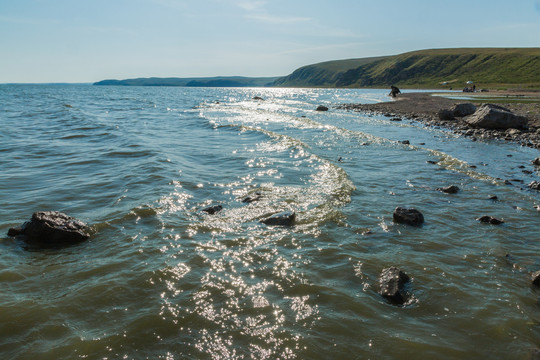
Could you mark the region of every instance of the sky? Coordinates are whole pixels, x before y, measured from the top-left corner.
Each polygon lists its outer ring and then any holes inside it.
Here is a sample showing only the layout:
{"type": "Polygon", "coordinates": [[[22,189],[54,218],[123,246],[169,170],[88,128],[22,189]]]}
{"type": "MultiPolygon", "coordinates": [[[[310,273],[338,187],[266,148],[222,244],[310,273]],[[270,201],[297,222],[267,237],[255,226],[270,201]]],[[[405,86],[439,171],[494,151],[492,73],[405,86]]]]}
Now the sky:
{"type": "Polygon", "coordinates": [[[540,0],[252,0],[0,0],[0,83],[92,82],[107,79],[121,79],[143,77],[268,76],[285,76],[301,66],[324,61],[397,54],[422,49],[468,47],[540,47],[540,0]]]}

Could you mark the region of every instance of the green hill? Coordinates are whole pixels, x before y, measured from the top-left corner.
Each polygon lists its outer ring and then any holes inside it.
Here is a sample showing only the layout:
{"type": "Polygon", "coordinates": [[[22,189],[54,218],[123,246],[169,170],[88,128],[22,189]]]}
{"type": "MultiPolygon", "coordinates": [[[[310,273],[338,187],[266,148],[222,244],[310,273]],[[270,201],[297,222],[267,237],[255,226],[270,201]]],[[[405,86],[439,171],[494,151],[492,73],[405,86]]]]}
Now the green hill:
{"type": "Polygon", "coordinates": [[[149,78],[142,78],[119,80],[104,80],[94,83],[94,85],[136,86],[170,86],[193,87],[261,87],[268,86],[274,82],[279,77],[249,77],[233,76],[231,77],[216,77],[194,78],[159,78],[155,77],[149,78]]]}
{"type": "Polygon", "coordinates": [[[452,86],[457,89],[465,86],[467,81],[473,81],[478,87],[536,89],[540,89],[540,48],[459,48],[457,49],[440,49],[415,51],[393,56],[333,61],[305,66],[296,70],[291,74],[275,81],[272,86],[293,87],[342,87],[349,88],[372,87],[387,87],[391,85],[413,88],[447,88],[452,86]]]}

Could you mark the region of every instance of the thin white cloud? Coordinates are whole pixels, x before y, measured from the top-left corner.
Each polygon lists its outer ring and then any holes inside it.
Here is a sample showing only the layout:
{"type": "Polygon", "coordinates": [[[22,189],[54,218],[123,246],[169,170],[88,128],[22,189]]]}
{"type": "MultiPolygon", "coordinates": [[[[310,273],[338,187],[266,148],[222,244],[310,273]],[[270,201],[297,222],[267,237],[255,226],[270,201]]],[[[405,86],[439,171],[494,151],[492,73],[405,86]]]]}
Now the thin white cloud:
{"type": "Polygon", "coordinates": [[[306,17],[293,16],[279,15],[274,15],[268,12],[266,8],[267,1],[258,0],[252,1],[237,1],[233,4],[237,7],[245,11],[245,16],[247,19],[270,24],[294,24],[298,23],[311,21],[313,19],[306,17]]]}
{"type": "Polygon", "coordinates": [[[247,18],[253,20],[266,23],[273,24],[292,24],[311,21],[312,19],[307,17],[281,16],[275,16],[265,13],[255,13],[246,15],[247,18]]]}

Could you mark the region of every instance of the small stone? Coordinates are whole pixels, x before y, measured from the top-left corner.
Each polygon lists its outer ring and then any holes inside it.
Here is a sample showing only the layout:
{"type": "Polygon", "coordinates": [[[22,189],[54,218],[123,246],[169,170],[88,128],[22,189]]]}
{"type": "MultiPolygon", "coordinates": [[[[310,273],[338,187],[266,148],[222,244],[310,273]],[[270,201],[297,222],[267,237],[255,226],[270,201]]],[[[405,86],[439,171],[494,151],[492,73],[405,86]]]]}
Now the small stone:
{"type": "Polygon", "coordinates": [[[540,157],[538,157],[536,158],[531,162],[536,166],[540,166],[540,157]]]}
{"type": "Polygon", "coordinates": [[[243,203],[251,203],[260,200],[262,196],[260,192],[256,192],[255,195],[256,196],[248,196],[243,199],[242,200],[243,203]]]}
{"type": "Polygon", "coordinates": [[[264,99],[263,98],[259,96],[256,96],[252,98],[253,100],[264,101],[264,99]]]}
{"type": "Polygon", "coordinates": [[[405,140],[400,142],[405,145],[409,145],[410,143],[410,141],[409,140],[405,140]]]}
{"type": "Polygon", "coordinates": [[[201,211],[205,212],[211,215],[213,215],[219,212],[223,209],[223,206],[221,205],[213,205],[215,206],[210,206],[203,209],[201,211]]]}
{"type": "Polygon", "coordinates": [[[490,200],[497,201],[498,199],[499,198],[495,195],[489,195],[488,199],[490,200]]]}
{"type": "Polygon", "coordinates": [[[328,111],[329,109],[328,107],[321,105],[317,107],[316,110],[317,111],[328,111]]]}
{"type": "Polygon", "coordinates": [[[391,118],[390,121],[396,121],[397,122],[402,121],[402,119],[398,117],[393,117],[395,118],[391,118]]]}
{"type": "Polygon", "coordinates": [[[421,226],[424,222],[424,217],[422,213],[416,209],[412,208],[408,208],[396,207],[393,214],[393,221],[396,223],[400,223],[407,224],[413,226],[421,226]]]}
{"type": "Polygon", "coordinates": [[[494,225],[499,225],[503,223],[504,223],[504,221],[491,216],[485,215],[475,219],[477,220],[484,223],[488,223],[494,225]]]}

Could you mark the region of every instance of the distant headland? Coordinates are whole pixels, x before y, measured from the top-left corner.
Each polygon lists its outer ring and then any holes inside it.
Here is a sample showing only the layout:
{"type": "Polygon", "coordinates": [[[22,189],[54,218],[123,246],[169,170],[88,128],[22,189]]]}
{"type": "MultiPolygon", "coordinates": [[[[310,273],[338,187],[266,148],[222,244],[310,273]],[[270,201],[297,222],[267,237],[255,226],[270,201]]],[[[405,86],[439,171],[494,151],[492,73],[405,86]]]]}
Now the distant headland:
{"type": "Polygon", "coordinates": [[[394,85],[406,88],[461,89],[467,82],[494,89],[540,90],[540,48],[454,48],[413,51],[397,55],[330,61],[304,66],[284,77],[240,77],[178,78],[143,78],[120,80],[105,80],[94,83],[94,85],[151,86],[221,87],[289,87],[346,88],[386,87],[394,85]]]}

